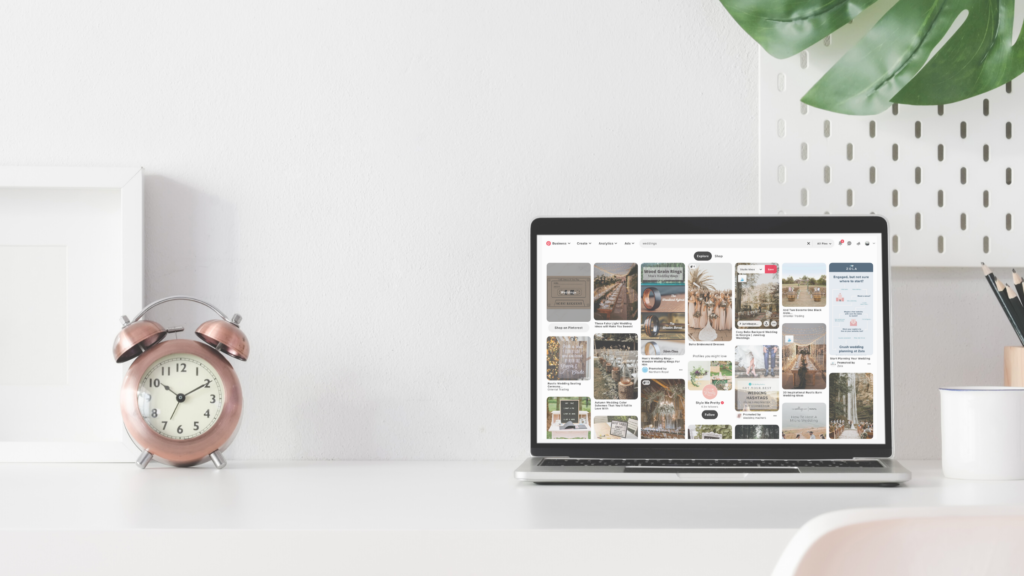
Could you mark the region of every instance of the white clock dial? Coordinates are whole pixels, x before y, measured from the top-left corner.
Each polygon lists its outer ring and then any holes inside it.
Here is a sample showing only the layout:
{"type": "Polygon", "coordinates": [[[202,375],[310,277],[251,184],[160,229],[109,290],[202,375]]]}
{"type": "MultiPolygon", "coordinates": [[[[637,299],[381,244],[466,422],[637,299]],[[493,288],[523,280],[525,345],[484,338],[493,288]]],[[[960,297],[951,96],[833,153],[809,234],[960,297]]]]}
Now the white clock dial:
{"type": "Polygon", "coordinates": [[[184,440],[197,437],[208,431],[220,417],[223,406],[223,387],[219,374],[209,363],[196,355],[177,353],[160,358],[147,369],[138,385],[138,407],[147,424],[160,435],[175,440],[184,440]]]}

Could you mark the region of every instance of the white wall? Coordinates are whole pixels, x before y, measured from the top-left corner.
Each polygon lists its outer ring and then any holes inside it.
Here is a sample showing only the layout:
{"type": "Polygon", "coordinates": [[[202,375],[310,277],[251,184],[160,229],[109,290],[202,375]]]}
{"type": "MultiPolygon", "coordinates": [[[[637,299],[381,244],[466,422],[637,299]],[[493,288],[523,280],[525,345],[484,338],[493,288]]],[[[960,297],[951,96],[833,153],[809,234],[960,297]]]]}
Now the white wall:
{"type": "MultiPolygon", "coordinates": [[[[6,2],[0,12],[0,165],[143,165],[146,169],[146,297],[152,299],[179,293],[197,295],[246,317],[242,325],[253,343],[252,361],[240,368],[247,403],[243,429],[230,453],[236,458],[377,459],[490,459],[528,455],[528,225],[538,215],[683,215],[757,212],[756,49],[715,0],[646,2],[570,1],[375,1],[367,2],[6,2]]],[[[899,453],[904,457],[937,457],[937,386],[945,381],[1000,380],[997,344],[1012,342],[988,300],[967,304],[967,298],[988,296],[975,271],[899,270],[895,293],[899,453]],[[963,352],[972,362],[949,363],[963,352]]],[[[183,307],[162,312],[157,319],[194,326],[208,314],[183,307]]]]}

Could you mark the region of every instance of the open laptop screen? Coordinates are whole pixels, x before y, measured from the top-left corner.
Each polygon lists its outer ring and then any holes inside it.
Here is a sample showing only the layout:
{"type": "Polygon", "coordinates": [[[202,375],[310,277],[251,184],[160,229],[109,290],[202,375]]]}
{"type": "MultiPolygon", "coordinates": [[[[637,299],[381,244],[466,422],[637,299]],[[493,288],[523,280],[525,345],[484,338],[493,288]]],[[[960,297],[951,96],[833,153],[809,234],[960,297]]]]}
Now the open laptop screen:
{"type": "Polygon", "coordinates": [[[780,444],[832,446],[885,444],[887,435],[883,290],[885,244],[883,233],[820,233],[710,234],[536,234],[535,436],[537,444],[616,445],[780,444]]]}

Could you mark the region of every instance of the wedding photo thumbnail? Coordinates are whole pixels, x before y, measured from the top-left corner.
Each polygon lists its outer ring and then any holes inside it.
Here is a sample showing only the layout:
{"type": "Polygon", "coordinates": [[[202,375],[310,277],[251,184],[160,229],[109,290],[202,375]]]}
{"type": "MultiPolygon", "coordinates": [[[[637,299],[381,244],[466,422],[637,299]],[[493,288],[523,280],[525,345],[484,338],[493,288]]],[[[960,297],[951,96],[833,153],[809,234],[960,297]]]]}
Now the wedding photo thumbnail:
{"type": "Polygon", "coordinates": [[[784,439],[825,439],[826,429],[826,403],[793,403],[783,404],[782,419],[782,433],[784,439]]]}
{"type": "Polygon", "coordinates": [[[552,322],[589,322],[591,318],[590,303],[590,294],[591,267],[589,263],[548,263],[547,268],[547,282],[546,293],[547,321],[552,322]]]}
{"type": "Polygon", "coordinates": [[[643,312],[672,312],[685,314],[687,310],[687,304],[685,291],[686,283],[686,265],[682,263],[644,263],[641,267],[641,308],[643,312]]]}
{"type": "Polygon", "coordinates": [[[602,400],[635,400],[638,396],[637,375],[638,363],[638,339],[636,334],[594,334],[594,398],[602,400]]]}
{"type": "Polygon", "coordinates": [[[780,438],[779,426],[775,425],[735,425],[735,440],[776,440],[780,438]]]}
{"type": "Polygon", "coordinates": [[[779,407],[781,362],[782,362],[780,346],[773,344],[737,346],[735,352],[735,368],[734,372],[735,390],[735,409],[740,412],[769,411],[777,411],[779,407]]]}
{"type": "Polygon", "coordinates": [[[692,425],[687,428],[687,439],[733,439],[732,428],[730,425],[692,425]]]}
{"type": "Polygon", "coordinates": [[[590,379],[590,359],[589,350],[590,336],[548,336],[547,341],[547,380],[567,380],[572,381],[590,379]]]}
{"type": "Polygon", "coordinates": [[[587,397],[548,397],[547,402],[547,439],[590,439],[590,427],[591,399],[587,397]]]}
{"type": "Polygon", "coordinates": [[[782,328],[782,389],[824,389],[826,385],[825,377],[827,364],[826,355],[826,325],[822,323],[785,323],[782,328]]]}
{"type": "Polygon", "coordinates": [[[689,390],[701,390],[705,387],[710,385],[721,391],[727,391],[732,390],[733,366],[731,361],[692,361],[688,363],[689,377],[689,390]]]}
{"type": "Polygon", "coordinates": [[[651,313],[645,312],[641,314],[641,338],[646,339],[684,340],[686,331],[686,319],[684,313],[651,313]]]}
{"type": "Polygon", "coordinates": [[[787,307],[823,307],[827,304],[826,268],[824,263],[796,263],[788,264],[784,263],[781,268],[782,284],[782,306],[787,307]]]}
{"type": "Polygon", "coordinates": [[[623,439],[634,440],[639,439],[638,435],[639,431],[639,422],[636,416],[616,415],[596,415],[593,420],[594,435],[597,440],[618,440],[623,439]]]}
{"type": "Polygon", "coordinates": [[[735,301],[735,324],[738,329],[770,330],[777,329],[780,321],[779,310],[779,282],[778,265],[774,263],[737,263],[736,268],[735,301]]]}
{"type": "Polygon", "coordinates": [[[641,379],[641,439],[685,439],[685,392],[686,382],[682,379],[641,379]]]}
{"type": "Polygon", "coordinates": [[[636,320],[638,308],[638,274],[637,263],[596,263],[594,267],[594,320],[636,320]]]}
{"type": "Polygon", "coordinates": [[[727,263],[705,264],[689,264],[687,277],[688,293],[687,325],[690,340],[696,342],[732,341],[732,318],[733,302],[731,265],[727,263]]]}
{"type": "Polygon", "coordinates": [[[873,374],[865,373],[831,373],[829,377],[829,437],[833,439],[846,440],[868,440],[873,438],[874,399],[873,374]]]}

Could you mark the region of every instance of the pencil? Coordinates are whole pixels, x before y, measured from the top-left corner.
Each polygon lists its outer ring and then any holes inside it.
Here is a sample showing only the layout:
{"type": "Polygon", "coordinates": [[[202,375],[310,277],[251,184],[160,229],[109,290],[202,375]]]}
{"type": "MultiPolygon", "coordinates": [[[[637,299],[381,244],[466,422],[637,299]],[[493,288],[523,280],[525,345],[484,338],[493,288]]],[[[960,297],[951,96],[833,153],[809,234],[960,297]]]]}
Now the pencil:
{"type": "MultiPolygon", "coordinates": [[[[1018,325],[1024,328],[1024,301],[1021,300],[1022,291],[1020,286],[1018,283],[1016,290],[1008,285],[1006,287],[1006,294],[1013,310],[1015,312],[1018,323],[1018,325]]],[[[1021,278],[1014,272],[1014,278],[1017,279],[1021,278]]],[[[1001,283],[999,280],[997,284],[1001,283]]]]}
{"type": "Polygon", "coordinates": [[[1002,281],[997,279],[996,284],[999,296],[1006,299],[1016,324],[1024,330],[1024,306],[1013,290],[1008,286],[1003,284],[1002,281]]]}
{"type": "Polygon", "coordinates": [[[1024,297],[1024,279],[1019,275],[1015,269],[1012,269],[1012,278],[1015,291],[1018,296],[1018,299],[1024,297]]]}
{"type": "MultiPolygon", "coordinates": [[[[1016,316],[1017,324],[1020,327],[1024,327],[1024,304],[1015,292],[1008,289],[1007,291],[1008,295],[1008,299],[1011,308],[1014,312],[1016,316]]],[[[1001,283],[999,280],[997,284],[1001,283]]]]}
{"type": "Polygon", "coordinates": [[[1005,294],[1001,295],[997,283],[998,281],[990,269],[982,261],[982,267],[986,280],[988,281],[993,292],[996,296],[1006,316],[1022,345],[1024,345],[1024,334],[1015,318],[1015,314],[1005,294]]]}

